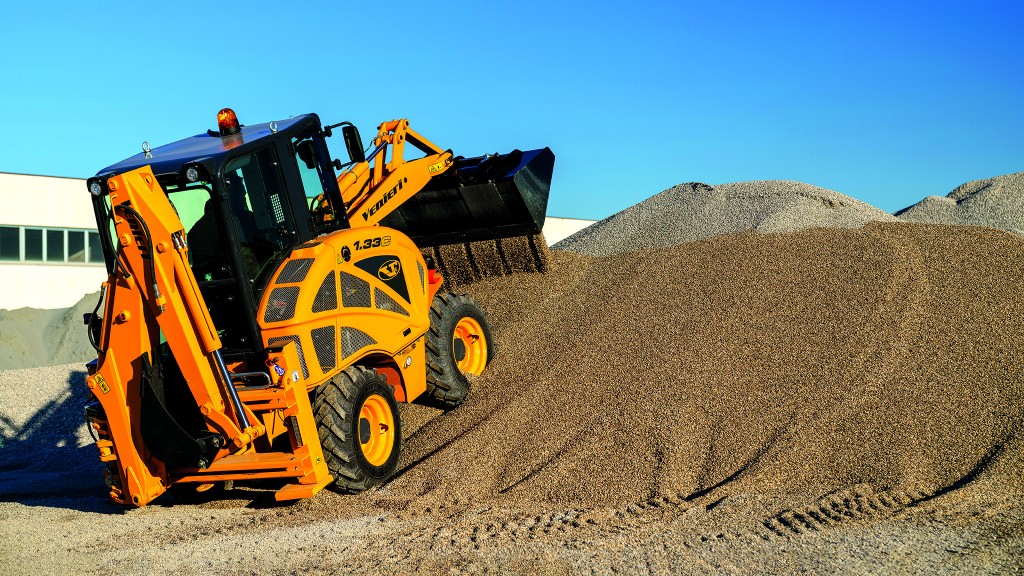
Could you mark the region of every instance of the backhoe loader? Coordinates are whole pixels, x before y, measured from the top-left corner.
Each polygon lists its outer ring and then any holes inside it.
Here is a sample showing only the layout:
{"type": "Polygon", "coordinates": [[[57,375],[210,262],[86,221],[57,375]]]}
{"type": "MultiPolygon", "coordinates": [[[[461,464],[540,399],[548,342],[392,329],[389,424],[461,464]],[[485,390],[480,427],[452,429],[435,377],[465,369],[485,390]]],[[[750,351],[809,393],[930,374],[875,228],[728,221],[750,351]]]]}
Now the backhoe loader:
{"type": "Polygon", "coordinates": [[[342,491],[359,492],[387,481],[396,472],[401,446],[401,424],[396,402],[418,402],[450,411],[465,399],[472,375],[480,374],[494,355],[494,343],[485,315],[470,297],[441,290],[446,272],[469,282],[483,275],[545,270],[546,262],[542,229],[554,159],[549,148],[467,158],[452,156],[413,130],[405,119],[382,123],[367,154],[356,127],[347,122],[324,127],[315,113],[244,127],[231,109],[219,112],[217,129],[143,152],[102,170],[88,180],[108,274],[95,310],[85,321],[98,357],[89,364],[87,415],[114,502],[142,507],[172,487],[200,490],[249,479],[276,483],[276,500],[307,499],[329,484],[342,491]],[[332,159],[326,142],[340,126],[350,162],[332,159]]]}

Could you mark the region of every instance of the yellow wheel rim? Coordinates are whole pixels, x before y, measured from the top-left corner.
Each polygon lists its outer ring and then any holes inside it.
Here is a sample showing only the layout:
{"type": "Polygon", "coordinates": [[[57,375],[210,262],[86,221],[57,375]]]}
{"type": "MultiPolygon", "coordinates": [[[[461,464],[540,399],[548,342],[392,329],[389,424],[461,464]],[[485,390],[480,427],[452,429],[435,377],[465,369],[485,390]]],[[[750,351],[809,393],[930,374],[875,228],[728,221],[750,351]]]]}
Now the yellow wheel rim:
{"type": "Polygon", "coordinates": [[[377,394],[372,394],[365,400],[360,410],[359,428],[358,430],[360,445],[362,452],[368,463],[374,466],[381,466],[388,461],[394,448],[395,438],[395,425],[394,416],[388,403],[383,397],[377,394]]]}
{"type": "Polygon", "coordinates": [[[453,336],[452,345],[453,356],[460,371],[464,373],[477,375],[481,374],[487,362],[487,341],[480,323],[471,317],[464,317],[456,325],[453,336]]]}

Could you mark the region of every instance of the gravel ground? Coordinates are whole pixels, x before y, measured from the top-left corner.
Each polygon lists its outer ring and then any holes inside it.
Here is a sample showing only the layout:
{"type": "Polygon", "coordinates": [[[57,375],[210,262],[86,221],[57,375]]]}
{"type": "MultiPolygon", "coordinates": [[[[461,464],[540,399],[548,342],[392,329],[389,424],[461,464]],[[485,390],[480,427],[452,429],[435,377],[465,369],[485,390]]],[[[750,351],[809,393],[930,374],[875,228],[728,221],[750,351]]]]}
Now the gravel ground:
{"type": "Polygon", "coordinates": [[[737,234],[670,247],[596,258],[563,251],[552,252],[550,272],[490,279],[470,287],[492,319],[499,354],[460,408],[446,414],[416,406],[403,407],[405,448],[397,477],[384,487],[353,497],[324,492],[309,500],[276,507],[266,486],[244,486],[209,501],[188,504],[165,496],[144,509],[124,511],[106,501],[80,420],[83,385],[79,366],[0,372],[4,448],[0,453],[0,573],[283,573],[322,574],[342,572],[564,574],[589,573],[896,574],[1024,574],[1024,441],[1022,437],[1024,350],[1019,328],[1024,317],[1024,239],[991,229],[876,223],[859,229],[818,229],[789,234],[737,234]],[[75,479],[78,484],[50,484],[46,474],[75,479]]]}
{"type": "Polygon", "coordinates": [[[900,219],[911,222],[945,224],[984,226],[1024,233],[1024,172],[964,183],[945,197],[933,196],[927,197],[920,202],[895,213],[900,219]]]}
{"type": "Polygon", "coordinates": [[[712,186],[700,183],[680,184],[596,223],[555,244],[552,248],[572,251],[593,256],[602,256],[649,248],[665,247],[721,235],[755,230],[761,232],[786,232],[818,227],[835,228],[858,227],[870,221],[894,222],[897,218],[877,208],[837,192],[798,182],[774,180],[723,184],[712,186]]]}

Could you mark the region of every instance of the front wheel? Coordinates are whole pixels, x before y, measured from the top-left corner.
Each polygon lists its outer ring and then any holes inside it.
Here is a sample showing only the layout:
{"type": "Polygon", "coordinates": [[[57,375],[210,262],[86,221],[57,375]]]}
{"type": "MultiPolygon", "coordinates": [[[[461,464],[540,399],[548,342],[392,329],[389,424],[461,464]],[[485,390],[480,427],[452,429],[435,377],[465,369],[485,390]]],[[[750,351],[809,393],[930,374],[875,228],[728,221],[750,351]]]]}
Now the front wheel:
{"type": "Polygon", "coordinates": [[[397,406],[392,390],[382,375],[366,367],[352,366],[317,388],[313,405],[317,428],[328,469],[335,478],[335,489],[347,492],[358,492],[386,482],[396,471],[400,452],[401,432],[397,406]]]}
{"type": "Polygon", "coordinates": [[[463,403],[471,385],[466,375],[480,375],[491,359],[494,351],[490,327],[483,312],[475,302],[466,295],[437,294],[432,303],[430,314],[431,326],[426,335],[427,390],[416,402],[445,410],[452,409],[463,403]]]}

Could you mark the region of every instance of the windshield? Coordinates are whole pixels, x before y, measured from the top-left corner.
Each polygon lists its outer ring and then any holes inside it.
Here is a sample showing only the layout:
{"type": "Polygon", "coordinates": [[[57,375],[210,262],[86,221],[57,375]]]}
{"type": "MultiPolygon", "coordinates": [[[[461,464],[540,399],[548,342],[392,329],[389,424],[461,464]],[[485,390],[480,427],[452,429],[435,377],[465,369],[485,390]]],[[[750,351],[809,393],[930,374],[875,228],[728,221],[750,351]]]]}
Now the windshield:
{"type": "Polygon", "coordinates": [[[336,214],[329,195],[325,191],[325,183],[328,177],[321,171],[316,152],[318,145],[322,144],[322,140],[318,141],[313,134],[292,138],[292,147],[295,152],[295,160],[299,170],[300,178],[309,211],[310,224],[315,233],[320,233],[329,228],[337,227],[341,218],[336,214]]]}

